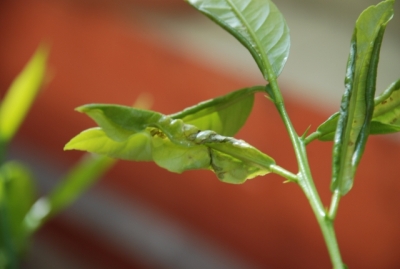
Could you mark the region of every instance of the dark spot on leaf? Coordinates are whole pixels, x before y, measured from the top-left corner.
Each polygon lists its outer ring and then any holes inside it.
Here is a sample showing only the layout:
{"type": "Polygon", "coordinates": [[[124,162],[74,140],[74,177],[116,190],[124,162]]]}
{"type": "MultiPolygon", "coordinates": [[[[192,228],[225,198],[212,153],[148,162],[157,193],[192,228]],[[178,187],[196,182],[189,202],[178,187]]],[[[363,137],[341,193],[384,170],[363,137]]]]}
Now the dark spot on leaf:
{"type": "Polygon", "coordinates": [[[158,136],[162,138],[165,138],[166,136],[163,132],[158,129],[154,128],[155,129],[151,129],[150,132],[151,136],[158,136]]]}

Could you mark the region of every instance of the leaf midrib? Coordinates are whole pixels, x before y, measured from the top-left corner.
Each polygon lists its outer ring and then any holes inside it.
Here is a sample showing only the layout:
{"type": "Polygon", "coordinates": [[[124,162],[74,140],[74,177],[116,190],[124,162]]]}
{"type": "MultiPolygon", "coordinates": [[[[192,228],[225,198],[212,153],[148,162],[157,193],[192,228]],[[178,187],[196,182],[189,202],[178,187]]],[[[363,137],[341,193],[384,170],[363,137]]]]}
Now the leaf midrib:
{"type": "Polygon", "coordinates": [[[234,13],[245,26],[248,30],[251,37],[259,50],[259,53],[263,62],[263,74],[265,78],[267,81],[269,77],[265,77],[268,73],[267,66],[265,66],[265,64],[269,66],[270,66],[269,60],[266,55],[260,42],[252,28],[247,22],[240,12],[236,5],[230,0],[226,0],[232,9],[234,13]]]}

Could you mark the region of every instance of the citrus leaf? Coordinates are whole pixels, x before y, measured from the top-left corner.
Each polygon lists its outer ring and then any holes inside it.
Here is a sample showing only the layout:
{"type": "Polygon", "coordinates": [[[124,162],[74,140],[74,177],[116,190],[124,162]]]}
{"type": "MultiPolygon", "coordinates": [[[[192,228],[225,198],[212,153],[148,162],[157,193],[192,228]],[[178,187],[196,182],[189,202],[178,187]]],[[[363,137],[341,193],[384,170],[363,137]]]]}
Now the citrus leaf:
{"type": "Polygon", "coordinates": [[[70,205],[85,191],[111,167],[115,162],[115,160],[105,156],[93,155],[84,155],[78,163],[68,171],[68,173],[61,180],[57,187],[52,190],[50,194],[41,198],[35,202],[26,215],[24,222],[25,233],[30,235],[45,223],[45,221],[70,205]]]}
{"type": "Polygon", "coordinates": [[[8,212],[7,217],[10,229],[10,234],[13,244],[13,246],[20,255],[26,249],[28,242],[23,232],[23,227],[22,223],[25,216],[29,209],[33,204],[36,197],[36,188],[33,176],[29,169],[21,163],[14,161],[10,161],[3,164],[0,168],[0,179],[3,190],[1,192],[2,194],[0,198],[0,206],[3,207],[3,211],[8,212]]]}
{"type": "Polygon", "coordinates": [[[338,121],[339,117],[339,112],[337,112],[332,115],[323,123],[317,128],[317,131],[319,135],[318,138],[321,141],[332,141],[334,138],[338,121]]]}
{"type": "Polygon", "coordinates": [[[288,57],[290,45],[290,41],[289,30],[283,16],[273,2],[269,0],[260,1],[242,0],[185,0],[191,5],[214,21],[229,32],[249,50],[266,80],[271,76],[277,77],[281,72],[288,57]],[[270,74],[269,67],[272,67],[272,74],[270,74]]]}
{"type": "MultiPolygon", "coordinates": [[[[83,112],[94,119],[101,126],[83,132],[74,138],[66,145],[64,149],[77,149],[104,154],[109,156],[133,160],[153,160],[160,166],[173,172],[180,173],[187,170],[198,169],[212,169],[222,181],[233,183],[241,183],[258,175],[263,175],[270,172],[270,167],[276,163],[272,158],[259,151],[245,142],[234,138],[220,135],[211,130],[201,131],[195,126],[185,123],[179,119],[174,119],[156,112],[146,111],[146,118],[140,111],[135,112],[136,108],[111,105],[93,105],[83,106],[79,111],[83,112]],[[129,131],[131,135],[122,142],[113,140],[116,133],[122,132],[129,131]],[[121,113],[127,111],[130,116],[129,120],[120,120],[121,113]],[[135,139],[139,134],[142,140],[135,139]],[[136,125],[135,116],[139,117],[136,125]],[[148,124],[142,119],[148,119],[148,124]],[[212,156],[216,156],[215,161],[212,156]]],[[[121,136],[117,136],[117,140],[120,140],[121,136]]]]}
{"type": "Polygon", "coordinates": [[[201,130],[212,130],[222,135],[229,136],[233,136],[239,131],[246,121],[251,112],[254,101],[254,94],[259,91],[263,91],[266,86],[256,86],[254,87],[246,88],[235,91],[223,96],[202,102],[194,106],[187,108],[180,112],[170,115],[171,118],[176,119],[180,119],[187,123],[195,126],[201,130]]]}
{"type": "Polygon", "coordinates": [[[248,179],[249,179],[269,173],[269,170],[264,169],[253,165],[250,165],[243,161],[235,158],[231,156],[218,151],[212,151],[212,167],[217,176],[221,181],[234,184],[240,184],[244,183],[248,179]]]}
{"type": "Polygon", "coordinates": [[[121,142],[126,140],[133,134],[143,130],[152,123],[158,122],[162,116],[162,115],[156,112],[134,108],[126,106],[114,105],[90,104],[76,108],[77,111],[87,114],[90,117],[100,126],[109,137],[116,141],[121,142]]]}
{"type": "Polygon", "coordinates": [[[210,148],[211,164],[212,168],[220,180],[226,182],[237,184],[243,183],[248,179],[267,174],[270,172],[270,167],[275,164],[275,161],[269,156],[261,152],[244,141],[229,137],[222,136],[212,131],[203,131],[196,134],[193,138],[196,144],[205,145],[210,148]]]}
{"type": "Polygon", "coordinates": [[[187,147],[178,145],[172,142],[166,137],[159,136],[155,136],[152,140],[152,155],[154,160],[156,164],[172,172],[181,173],[188,170],[199,169],[209,169],[210,165],[210,160],[209,149],[203,145],[187,147]]]}
{"type": "MultiPolygon", "coordinates": [[[[400,123],[398,119],[400,118],[400,80],[398,80],[391,84],[387,90],[386,90],[374,100],[375,106],[370,128],[369,133],[373,135],[380,134],[385,134],[392,133],[400,131],[400,123]]],[[[317,131],[319,135],[318,138],[321,141],[332,141],[336,130],[339,114],[340,113],[335,113],[317,128],[317,131]]]]}
{"type": "Polygon", "coordinates": [[[393,1],[386,1],[368,8],[358,18],[352,40],[345,81],[346,90],[343,96],[341,106],[339,118],[334,140],[333,159],[333,171],[331,189],[334,192],[338,192],[344,196],[352,187],[356,170],[363,153],[365,146],[368,137],[375,104],[374,99],[376,84],[377,67],[379,59],[379,53],[385,29],[387,24],[393,15],[393,1]]]}
{"type": "Polygon", "coordinates": [[[73,202],[98,179],[115,163],[115,160],[105,156],[93,155],[86,155],[81,158],[81,160],[75,164],[61,180],[60,183],[46,198],[49,202],[50,208],[50,215],[54,215],[69,206],[73,202]]]}
{"type": "Polygon", "coordinates": [[[86,151],[111,157],[125,160],[142,161],[152,161],[151,142],[152,136],[146,132],[141,132],[133,134],[126,140],[122,142],[118,142],[108,137],[104,131],[100,128],[92,128],[84,131],[79,134],[72,139],[65,145],[64,150],[73,150],[71,149],[86,151]]]}
{"type": "Polygon", "coordinates": [[[375,103],[375,107],[373,117],[373,122],[380,123],[381,128],[376,128],[375,133],[388,133],[392,131],[400,131],[400,79],[391,85],[380,97],[376,98],[375,103]]]}
{"type": "Polygon", "coordinates": [[[0,106],[0,141],[3,143],[7,143],[15,134],[28,112],[44,81],[46,69],[47,54],[48,54],[47,50],[44,46],[40,46],[21,72],[18,76],[12,83],[0,106]]]}

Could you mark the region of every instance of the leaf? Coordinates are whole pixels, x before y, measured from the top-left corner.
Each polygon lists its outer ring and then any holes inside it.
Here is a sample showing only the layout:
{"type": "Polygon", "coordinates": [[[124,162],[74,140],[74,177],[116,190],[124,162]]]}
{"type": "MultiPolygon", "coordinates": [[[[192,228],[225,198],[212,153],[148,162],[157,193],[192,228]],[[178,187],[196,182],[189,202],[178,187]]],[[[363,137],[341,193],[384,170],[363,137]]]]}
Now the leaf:
{"type": "Polygon", "coordinates": [[[194,106],[187,108],[180,112],[170,115],[171,118],[183,120],[186,124],[190,124],[195,126],[201,130],[212,130],[222,135],[229,136],[233,136],[239,131],[246,121],[251,112],[254,101],[254,94],[258,91],[263,91],[266,86],[256,86],[254,87],[241,89],[220,97],[202,102],[194,106]]]}
{"type": "Polygon", "coordinates": [[[156,164],[172,172],[181,173],[188,170],[199,169],[208,169],[210,166],[210,156],[209,149],[203,145],[187,147],[178,145],[173,143],[166,137],[155,136],[152,140],[152,155],[154,160],[156,164]]]}
{"type": "Polygon", "coordinates": [[[244,183],[248,179],[250,179],[256,176],[263,175],[267,174],[270,171],[257,167],[258,166],[249,165],[244,162],[229,155],[216,151],[212,151],[212,162],[211,164],[214,171],[219,179],[224,182],[236,184],[240,184],[244,183]]]}
{"type": "Polygon", "coordinates": [[[376,128],[370,130],[377,134],[382,134],[400,131],[400,79],[395,82],[380,96],[375,100],[375,107],[372,121],[372,125],[376,128]]]}
{"type": "Polygon", "coordinates": [[[338,121],[339,117],[339,112],[337,112],[332,115],[323,123],[318,127],[316,132],[319,134],[318,139],[321,141],[332,141],[334,138],[338,121]]]}
{"type": "Polygon", "coordinates": [[[104,131],[100,128],[93,128],[83,131],[72,139],[65,145],[64,150],[71,150],[73,149],[86,151],[111,157],[125,160],[144,161],[153,161],[151,149],[152,137],[149,132],[141,132],[133,134],[126,140],[122,142],[115,141],[108,137],[104,131]]]}
{"type": "Polygon", "coordinates": [[[37,200],[33,206],[31,207],[24,220],[25,233],[29,234],[29,235],[36,231],[45,221],[70,205],[97,180],[115,163],[115,160],[105,156],[89,155],[84,155],[82,159],[71,169],[68,172],[56,187],[52,190],[50,194],[37,200]]]}
{"type": "Polygon", "coordinates": [[[345,80],[346,90],[343,96],[341,106],[339,118],[334,140],[333,159],[333,172],[331,188],[332,191],[338,191],[341,195],[345,195],[352,187],[356,170],[364,150],[370,130],[370,126],[374,110],[374,99],[376,83],[377,67],[379,59],[379,52],[383,37],[384,31],[388,22],[393,17],[393,1],[385,1],[375,6],[371,6],[361,14],[356,23],[356,27],[353,35],[345,80]]]}
{"type": "MultiPolygon", "coordinates": [[[[398,119],[400,118],[400,79],[390,85],[388,89],[383,92],[380,96],[376,97],[374,101],[375,105],[369,132],[369,134],[375,135],[380,134],[387,134],[396,132],[400,132],[400,123],[398,119]]],[[[329,141],[333,140],[336,129],[339,116],[339,113],[335,113],[330,117],[322,124],[317,128],[318,138],[321,141],[329,141]]]]}
{"type": "Polygon", "coordinates": [[[19,162],[14,161],[10,161],[3,164],[0,168],[0,179],[3,190],[1,191],[0,204],[2,207],[6,206],[2,210],[8,213],[7,219],[8,219],[10,230],[10,236],[12,240],[14,248],[20,253],[27,247],[27,239],[22,231],[22,223],[25,215],[34,202],[36,195],[36,188],[32,174],[29,169],[19,162]]]}
{"type": "Polygon", "coordinates": [[[107,171],[110,169],[115,162],[115,160],[105,156],[91,155],[84,155],[77,164],[73,166],[61,180],[59,185],[48,195],[48,200],[50,203],[51,207],[50,215],[54,215],[69,206],[73,202],[97,180],[107,171]]]}
{"type": "Polygon", "coordinates": [[[207,146],[211,149],[210,153],[211,157],[211,165],[218,178],[222,181],[236,184],[243,183],[248,179],[251,179],[257,176],[264,175],[270,172],[270,167],[275,164],[275,161],[270,157],[261,152],[244,141],[222,136],[212,131],[203,131],[198,133],[193,138],[196,143],[201,145],[203,144],[207,146]]]}
{"type": "Polygon", "coordinates": [[[90,104],[76,108],[76,110],[89,116],[100,126],[109,137],[116,141],[121,142],[126,140],[133,134],[141,131],[154,122],[158,122],[162,116],[161,114],[151,111],[134,108],[126,106],[114,105],[90,104]]]}
{"type": "Polygon", "coordinates": [[[90,151],[94,150],[110,156],[122,155],[128,157],[122,152],[130,152],[134,160],[138,160],[137,156],[141,154],[141,148],[146,148],[145,156],[154,161],[160,166],[173,172],[180,173],[187,170],[196,169],[212,169],[222,181],[233,183],[241,183],[248,179],[269,173],[271,165],[275,164],[274,160],[243,141],[220,135],[213,131],[201,131],[195,126],[185,123],[179,119],[174,119],[156,112],[147,111],[148,114],[154,113],[154,117],[148,116],[149,122],[145,124],[141,113],[128,112],[131,117],[128,123],[136,126],[126,127],[127,121],[121,121],[118,117],[121,111],[136,110],[135,108],[110,105],[91,105],[81,107],[80,111],[84,112],[98,122],[102,129],[89,129],[71,140],[64,149],[77,149],[90,151]],[[103,135],[114,134],[120,130],[135,130],[139,133],[132,132],[129,138],[122,142],[114,141],[110,143],[103,135]],[[130,139],[141,133],[146,133],[146,142],[130,143],[130,139]],[[220,168],[221,161],[225,163],[229,169],[220,168]],[[151,151],[147,148],[151,139],[151,151]],[[135,115],[140,119],[136,125],[135,115]],[[114,113],[101,112],[104,111],[114,111],[114,113]],[[212,156],[216,156],[215,163],[212,156]],[[97,112],[92,114],[91,109],[97,112]],[[158,121],[153,120],[158,117],[158,121]],[[105,147],[101,148],[102,143],[105,147]]]}
{"type": "Polygon", "coordinates": [[[266,80],[271,76],[277,77],[281,72],[289,54],[290,42],[289,30],[282,15],[272,1],[268,0],[261,1],[241,0],[187,0],[191,5],[211,19],[233,35],[237,39],[249,50],[256,62],[266,80]]]}
{"type": "Polygon", "coordinates": [[[44,81],[46,69],[47,54],[48,54],[47,50],[44,46],[40,46],[22,71],[12,83],[0,106],[0,142],[6,144],[14,135],[24,119],[44,81]]]}

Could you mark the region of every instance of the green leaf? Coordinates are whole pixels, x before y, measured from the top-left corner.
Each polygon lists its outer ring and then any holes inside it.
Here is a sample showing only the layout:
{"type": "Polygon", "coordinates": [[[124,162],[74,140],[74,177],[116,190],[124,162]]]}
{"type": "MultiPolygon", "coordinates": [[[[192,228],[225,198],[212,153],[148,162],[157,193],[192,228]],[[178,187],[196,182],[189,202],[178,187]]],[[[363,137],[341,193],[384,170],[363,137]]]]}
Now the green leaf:
{"type": "Polygon", "coordinates": [[[318,139],[321,141],[332,141],[334,138],[338,121],[339,117],[339,112],[337,112],[332,115],[323,123],[318,127],[316,132],[319,134],[318,139]]]}
{"type": "Polygon", "coordinates": [[[13,247],[20,254],[27,246],[27,239],[22,231],[23,225],[22,227],[23,220],[30,207],[32,206],[36,197],[36,188],[34,184],[34,180],[32,174],[29,169],[19,162],[11,161],[3,164],[0,168],[0,178],[2,189],[0,196],[2,211],[7,212],[7,219],[10,228],[9,235],[12,241],[13,247]]]}
{"type": "Polygon", "coordinates": [[[91,155],[85,155],[65,176],[54,190],[47,196],[41,198],[31,207],[24,220],[24,229],[27,234],[31,234],[35,231],[48,219],[73,203],[78,198],[111,167],[115,162],[115,160],[105,156],[91,155]]]}
{"type": "Polygon", "coordinates": [[[212,151],[212,162],[211,164],[214,171],[219,179],[224,182],[236,184],[242,184],[247,180],[260,175],[264,175],[270,171],[251,165],[249,165],[244,162],[229,155],[216,151],[212,151]]]}
{"type": "Polygon", "coordinates": [[[148,126],[159,121],[162,116],[161,114],[151,111],[124,106],[116,105],[89,104],[76,108],[76,110],[89,116],[100,126],[109,137],[116,141],[121,142],[125,141],[133,134],[142,131],[148,126]]]}
{"type": "Polygon", "coordinates": [[[376,134],[382,134],[396,132],[400,131],[400,79],[395,82],[380,96],[375,100],[375,107],[372,122],[374,129],[371,128],[371,131],[376,134]]]}
{"type": "Polygon", "coordinates": [[[290,45],[290,41],[289,30],[282,15],[272,1],[268,0],[261,1],[241,0],[186,0],[195,8],[210,18],[233,35],[237,39],[249,50],[256,62],[266,80],[272,75],[276,77],[279,76],[288,57],[290,45]]]}
{"type": "Polygon", "coordinates": [[[346,89],[342,99],[341,108],[334,140],[333,159],[333,172],[331,188],[332,191],[338,191],[341,195],[345,195],[352,187],[356,170],[363,153],[370,129],[370,125],[372,118],[375,104],[374,99],[376,83],[377,67],[379,59],[379,52],[383,37],[384,31],[388,22],[393,17],[393,1],[385,1],[375,6],[371,6],[363,12],[357,20],[355,29],[352,40],[345,81],[346,89]]]}
{"type": "Polygon", "coordinates": [[[107,136],[105,132],[100,128],[92,128],[84,131],[79,134],[72,139],[65,145],[64,150],[73,150],[71,149],[86,151],[111,157],[125,160],[144,161],[152,161],[151,143],[152,137],[149,132],[141,132],[133,134],[126,140],[122,142],[116,141],[107,136]]]}
{"type": "Polygon", "coordinates": [[[47,54],[48,54],[47,50],[44,46],[40,46],[19,75],[12,83],[0,106],[0,142],[6,144],[14,135],[24,119],[44,81],[46,69],[47,54]]]}
{"type": "Polygon", "coordinates": [[[251,179],[257,176],[264,175],[270,172],[270,167],[275,164],[275,161],[270,157],[261,152],[244,141],[229,137],[222,136],[212,131],[201,131],[191,138],[196,144],[205,145],[211,149],[210,153],[211,159],[211,165],[218,178],[222,181],[236,184],[243,183],[248,179],[251,179]]]}
{"type": "MultiPolygon", "coordinates": [[[[400,80],[398,80],[391,84],[388,89],[383,92],[380,96],[376,97],[374,102],[375,106],[370,127],[369,133],[373,135],[380,134],[385,134],[392,133],[400,131],[400,123],[398,119],[400,118],[400,80]]],[[[339,113],[335,113],[330,117],[322,124],[317,128],[318,139],[322,141],[332,141],[335,133],[339,116],[339,113]]]]}
{"type": "Polygon", "coordinates": [[[243,126],[251,112],[254,101],[254,94],[259,91],[263,91],[266,86],[256,86],[253,87],[241,89],[220,97],[202,102],[194,106],[187,108],[180,112],[170,115],[171,118],[183,120],[186,124],[190,124],[195,126],[201,130],[212,130],[222,135],[229,136],[235,135],[243,126]]]}
{"type": "Polygon", "coordinates": [[[145,152],[146,160],[153,160],[160,166],[173,172],[180,173],[187,170],[196,169],[212,169],[222,181],[233,183],[242,183],[247,179],[266,174],[270,172],[270,166],[275,164],[274,160],[243,141],[220,135],[213,131],[201,131],[195,126],[185,123],[179,119],[174,119],[156,112],[147,111],[148,114],[154,113],[154,117],[148,116],[149,121],[146,125],[141,114],[132,112],[135,108],[110,105],[91,105],[81,107],[80,111],[84,112],[98,123],[102,129],[89,129],[71,140],[64,149],[75,149],[99,152],[111,156],[130,157],[123,152],[128,152],[136,162],[143,148],[145,152]],[[107,134],[114,134],[120,130],[130,130],[131,136],[123,142],[116,141],[107,134]],[[129,111],[130,121],[120,121],[119,116],[124,111],[129,111]],[[145,136],[144,141],[129,141],[139,134],[145,136]],[[136,125],[135,115],[139,117],[136,125]],[[108,113],[103,111],[113,111],[116,113],[108,113]],[[220,167],[224,162],[227,167],[220,167]],[[148,147],[151,140],[151,150],[148,147]],[[135,129],[138,133],[131,131],[135,129]],[[97,113],[92,113],[92,109],[97,113]],[[158,117],[158,121],[153,120],[158,117]],[[215,161],[212,156],[216,156],[215,161]],[[109,140],[104,137],[108,136],[109,140]]]}
{"type": "Polygon", "coordinates": [[[172,172],[181,173],[188,170],[199,169],[208,169],[210,166],[210,156],[209,149],[203,145],[187,147],[175,144],[165,136],[160,136],[156,135],[152,140],[152,155],[154,160],[156,164],[172,172]]]}

